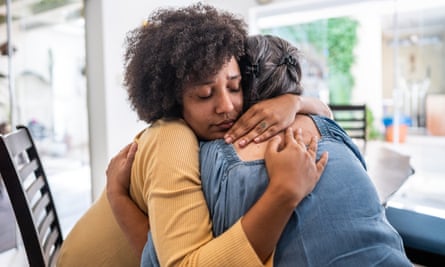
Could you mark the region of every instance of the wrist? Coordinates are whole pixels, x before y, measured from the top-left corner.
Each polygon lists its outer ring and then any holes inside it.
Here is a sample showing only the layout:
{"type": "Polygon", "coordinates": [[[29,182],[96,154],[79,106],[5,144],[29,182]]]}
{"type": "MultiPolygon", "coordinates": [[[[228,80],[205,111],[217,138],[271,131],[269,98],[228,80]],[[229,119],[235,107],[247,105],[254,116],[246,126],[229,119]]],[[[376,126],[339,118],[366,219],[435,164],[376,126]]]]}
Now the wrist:
{"type": "Polygon", "coordinates": [[[270,182],[264,194],[265,196],[268,195],[268,199],[273,202],[276,207],[292,210],[300,203],[304,196],[302,196],[295,191],[290,189],[289,187],[284,184],[280,183],[274,183],[270,182]]]}
{"type": "Polygon", "coordinates": [[[296,113],[295,115],[299,113],[301,113],[301,112],[304,108],[304,98],[300,95],[295,95],[296,99],[297,97],[297,102],[295,106],[296,106],[296,113]]]}
{"type": "Polygon", "coordinates": [[[129,196],[129,187],[125,187],[122,185],[107,185],[106,191],[107,189],[107,194],[110,196],[129,196]]]}
{"type": "Polygon", "coordinates": [[[302,110],[303,104],[303,97],[300,95],[289,93],[288,92],[287,96],[289,96],[292,102],[292,107],[294,107],[294,115],[297,115],[302,110]]]}

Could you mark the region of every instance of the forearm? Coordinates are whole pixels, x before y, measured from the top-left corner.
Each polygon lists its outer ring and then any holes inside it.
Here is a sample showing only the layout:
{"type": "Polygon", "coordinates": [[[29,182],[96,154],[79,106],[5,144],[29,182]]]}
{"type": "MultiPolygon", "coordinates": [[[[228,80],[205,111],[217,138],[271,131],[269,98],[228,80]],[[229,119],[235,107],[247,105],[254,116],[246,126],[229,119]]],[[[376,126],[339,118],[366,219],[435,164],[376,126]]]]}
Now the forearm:
{"type": "Polygon", "coordinates": [[[304,97],[296,95],[294,95],[296,103],[298,107],[298,113],[322,115],[331,118],[333,118],[332,112],[327,104],[326,104],[317,98],[311,97],[304,97]]]}
{"type": "MultiPolygon", "coordinates": [[[[231,227],[221,235],[214,239],[213,235],[209,212],[202,189],[201,181],[197,173],[188,175],[177,175],[185,172],[178,170],[171,170],[171,175],[167,176],[163,173],[159,173],[151,183],[148,200],[150,215],[150,223],[154,245],[161,266],[251,266],[259,267],[264,265],[249,242],[239,222],[231,227]]],[[[176,153],[178,157],[174,157],[175,162],[180,162],[180,154],[176,153]]],[[[190,166],[183,169],[195,169],[190,166]]],[[[169,165],[173,168],[179,165],[169,165]]]]}
{"type": "Polygon", "coordinates": [[[140,259],[144,247],[147,240],[147,234],[149,230],[149,225],[147,216],[140,210],[128,194],[112,192],[110,192],[106,195],[108,195],[109,202],[113,212],[113,214],[122,231],[123,231],[129,243],[135,252],[139,259],[140,259]]]}
{"type": "Polygon", "coordinates": [[[249,108],[237,121],[227,133],[224,138],[227,143],[237,142],[242,148],[252,141],[259,143],[268,139],[288,127],[292,124],[297,114],[315,114],[333,118],[332,113],[329,107],[319,99],[311,97],[303,97],[299,95],[291,94],[285,94],[269,99],[263,100],[249,108]]]}
{"type": "Polygon", "coordinates": [[[271,192],[269,187],[262,196],[250,210],[244,216],[241,221],[243,229],[251,245],[263,263],[272,255],[272,254],[285,227],[293,211],[294,207],[281,199],[276,192],[271,192]]]}
{"type": "Polygon", "coordinates": [[[154,187],[149,209],[153,239],[161,266],[257,266],[259,267],[264,265],[244,232],[244,228],[238,223],[229,228],[228,230],[216,238],[213,237],[208,209],[201,188],[198,184],[190,184],[186,190],[181,189],[173,190],[160,190],[154,187]]]}

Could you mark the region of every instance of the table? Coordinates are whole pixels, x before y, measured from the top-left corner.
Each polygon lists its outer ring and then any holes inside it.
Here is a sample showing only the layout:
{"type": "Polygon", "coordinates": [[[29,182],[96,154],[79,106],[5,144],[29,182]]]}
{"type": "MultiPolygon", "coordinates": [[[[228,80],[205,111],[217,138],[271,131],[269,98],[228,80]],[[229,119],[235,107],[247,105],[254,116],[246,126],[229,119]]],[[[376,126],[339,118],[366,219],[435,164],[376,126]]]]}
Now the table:
{"type": "Polygon", "coordinates": [[[428,260],[434,258],[445,265],[445,137],[436,137],[420,135],[410,135],[404,144],[395,144],[384,142],[376,142],[369,144],[365,157],[368,163],[370,175],[376,186],[385,208],[388,219],[401,235],[407,248],[427,253],[428,260]],[[404,177],[411,166],[414,172],[404,177]]]}

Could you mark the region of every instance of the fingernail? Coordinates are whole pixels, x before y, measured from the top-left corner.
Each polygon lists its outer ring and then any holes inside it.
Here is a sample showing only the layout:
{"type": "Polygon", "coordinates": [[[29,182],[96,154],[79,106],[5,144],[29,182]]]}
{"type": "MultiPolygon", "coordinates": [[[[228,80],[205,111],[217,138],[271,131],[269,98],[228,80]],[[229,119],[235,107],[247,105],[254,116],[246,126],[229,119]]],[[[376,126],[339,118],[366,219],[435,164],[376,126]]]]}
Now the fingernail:
{"type": "Polygon", "coordinates": [[[233,140],[232,137],[228,136],[229,137],[225,137],[225,142],[228,143],[232,143],[233,140]]]}
{"type": "Polygon", "coordinates": [[[258,137],[254,139],[255,144],[256,143],[258,143],[262,140],[258,137]]]}
{"type": "Polygon", "coordinates": [[[246,141],[244,139],[240,141],[239,144],[240,146],[244,146],[246,143],[246,141]]]}

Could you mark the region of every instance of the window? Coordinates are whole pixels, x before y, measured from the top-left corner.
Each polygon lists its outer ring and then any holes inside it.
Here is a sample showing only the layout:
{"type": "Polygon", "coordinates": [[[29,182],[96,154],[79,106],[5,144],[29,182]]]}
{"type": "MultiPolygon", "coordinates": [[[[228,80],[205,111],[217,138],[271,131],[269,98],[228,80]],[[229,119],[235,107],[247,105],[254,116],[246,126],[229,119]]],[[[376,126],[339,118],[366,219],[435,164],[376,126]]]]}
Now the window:
{"type": "Polygon", "coordinates": [[[85,65],[85,36],[83,12],[83,2],[79,0],[38,1],[10,0],[11,24],[7,23],[7,5],[3,0],[1,6],[0,32],[5,33],[9,30],[11,39],[7,39],[7,34],[2,34],[0,41],[8,51],[6,44],[10,43],[13,50],[12,54],[2,53],[0,69],[2,87],[0,97],[0,123],[14,127],[19,124],[27,125],[32,133],[44,164],[56,201],[64,234],[67,234],[70,228],[91,203],[89,160],[87,107],[85,65]]]}

